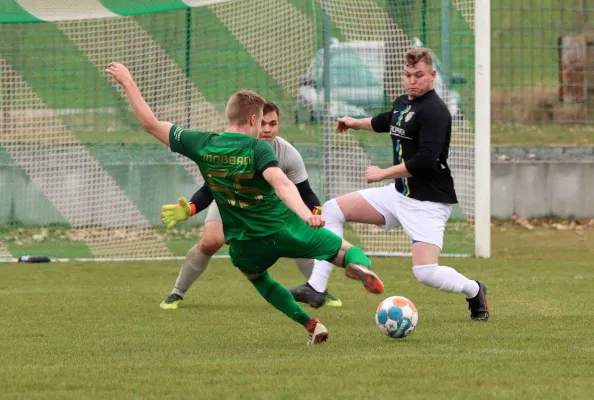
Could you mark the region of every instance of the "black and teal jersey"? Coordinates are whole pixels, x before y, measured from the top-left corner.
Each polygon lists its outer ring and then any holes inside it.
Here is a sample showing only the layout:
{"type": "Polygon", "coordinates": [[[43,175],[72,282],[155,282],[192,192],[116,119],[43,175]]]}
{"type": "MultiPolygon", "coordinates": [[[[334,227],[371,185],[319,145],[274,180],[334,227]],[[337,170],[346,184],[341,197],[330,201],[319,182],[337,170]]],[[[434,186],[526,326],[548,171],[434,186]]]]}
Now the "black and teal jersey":
{"type": "Polygon", "coordinates": [[[389,132],[391,136],[395,165],[404,163],[412,177],[395,179],[396,190],[404,195],[418,200],[452,204],[458,202],[450,169],[447,162],[451,138],[452,124],[451,115],[446,105],[433,89],[422,96],[409,100],[407,95],[400,96],[394,101],[392,110],[373,117],[371,122],[373,130],[377,132],[389,132]]]}

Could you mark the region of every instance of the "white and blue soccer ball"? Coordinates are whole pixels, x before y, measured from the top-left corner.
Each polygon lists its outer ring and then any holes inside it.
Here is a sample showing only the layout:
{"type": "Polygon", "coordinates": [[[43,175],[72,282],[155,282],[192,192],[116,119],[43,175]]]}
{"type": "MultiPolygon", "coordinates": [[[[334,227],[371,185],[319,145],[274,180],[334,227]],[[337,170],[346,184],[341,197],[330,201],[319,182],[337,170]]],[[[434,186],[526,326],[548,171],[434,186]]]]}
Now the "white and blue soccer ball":
{"type": "Polygon", "coordinates": [[[418,313],[414,304],[406,298],[401,296],[392,296],[382,301],[377,308],[375,317],[378,328],[384,334],[392,338],[402,338],[408,336],[414,331],[418,321],[418,313]]]}

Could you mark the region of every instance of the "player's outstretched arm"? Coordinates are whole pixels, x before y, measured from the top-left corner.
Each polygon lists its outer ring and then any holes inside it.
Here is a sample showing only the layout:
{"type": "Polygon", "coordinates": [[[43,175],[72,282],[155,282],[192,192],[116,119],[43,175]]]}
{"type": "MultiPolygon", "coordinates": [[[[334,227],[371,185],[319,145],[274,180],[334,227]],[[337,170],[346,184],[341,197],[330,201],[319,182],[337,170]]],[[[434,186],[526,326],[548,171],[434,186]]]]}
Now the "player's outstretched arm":
{"type": "Polygon", "coordinates": [[[117,82],[123,86],[134,113],[145,130],[165,145],[170,146],[169,139],[169,132],[172,125],[170,122],[159,121],[154,114],[142,96],[128,69],[123,65],[112,61],[107,67],[106,72],[113,76],[117,82]]]}
{"type": "Polygon", "coordinates": [[[348,129],[363,130],[373,131],[371,120],[373,119],[371,117],[362,119],[357,119],[350,117],[343,117],[337,119],[336,130],[339,133],[347,131],[348,129]]]}
{"type": "Polygon", "coordinates": [[[313,215],[301,198],[299,193],[294,183],[289,180],[289,179],[279,167],[269,167],[262,172],[263,176],[270,185],[273,186],[279,198],[298,216],[305,221],[311,226],[316,227],[320,227],[324,226],[324,218],[320,215],[313,215]]]}
{"type": "Polygon", "coordinates": [[[190,201],[190,205],[192,208],[192,216],[207,208],[212,202],[214,198],[210,189],[205,183],[199,190],[195,192],[190,201]]]}

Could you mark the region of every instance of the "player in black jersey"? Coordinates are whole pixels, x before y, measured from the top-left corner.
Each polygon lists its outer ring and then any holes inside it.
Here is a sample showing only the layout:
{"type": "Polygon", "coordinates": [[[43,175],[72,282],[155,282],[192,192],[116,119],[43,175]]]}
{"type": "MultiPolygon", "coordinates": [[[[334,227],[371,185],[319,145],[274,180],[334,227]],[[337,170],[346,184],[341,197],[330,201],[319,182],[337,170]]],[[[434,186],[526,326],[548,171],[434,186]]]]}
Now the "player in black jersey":
{"type": "MultiPolygon", "coordinates": [[[[395,178],[395,184],[353,192],[324,203],[322,212],[326,220],[326,228],[342,236],[345,221],[366,223],[381,226],[387,230],[400,226],[413,241],[412,250],[413,273],[422,284],[447,292],[464,293],[467,298],[472,320],[488,321],[489,315],[485,286],[481,281],[470,280],[452,268],[438,264],[446,222],[450,216],[452,206],[457,200],[454,184],[447,161],[451,137],[452,117],[446,105],[433,89],[436,72],[433,68],[431,53],[428,49],[421,48],[408,51],[405,58],[404,77],[405,94],[394,101],[392,110],[371,118],[359,119],[345,117],[337,119],[337,132],[345,132],[348,128],[390,133],[394,154],[394,166],[384,169],[374,166],[368,168],[366,174],[367,182],[372,183],[395,178]]],[[[326,262],[316,262],[308,283],[291,290],[296,300],[312,304],[319,296],[320,306],[333,265],[326,262]]]]}

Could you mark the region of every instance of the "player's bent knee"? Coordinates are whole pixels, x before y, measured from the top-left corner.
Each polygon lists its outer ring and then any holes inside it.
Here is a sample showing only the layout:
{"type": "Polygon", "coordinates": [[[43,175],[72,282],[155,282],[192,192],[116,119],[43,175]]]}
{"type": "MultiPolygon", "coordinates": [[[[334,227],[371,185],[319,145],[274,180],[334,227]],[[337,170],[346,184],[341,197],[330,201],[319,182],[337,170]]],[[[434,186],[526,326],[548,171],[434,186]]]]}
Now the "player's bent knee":
{"type": "Polygon", "coordinates": [[[413,266],[436,264],[439,262],[440,252],[441,254],[441,248],[434,244],[418,241],[414,241],[412,248],[412,258],[413,266]]]}
{"type": "Polygon", "coordinates": [[[377,225],[385,225],[385,218],[360,192],[353,192],[339,197],[335,199],[336,204],[342,216],[343,221],[359,222],[377,225]]]}
{"type": "Polygon", "coordinates": [[[330,219],[345,222],[345,217],[340,206],[335,198],[330,200],[326,201],[322,207],[322,214],[326,220],[330,219]]]}
{"type": "Polygon", "coordinates": [[[220,238],[214,237],[216,238],[204,238],[199,242],[199,246],[201,253],[207,256],[213,256],[217,251],[221,249],[225,242],[224,238],[220,238]]]}
{"type": "Polygon", "coordinates": [[[261,277],[264,274],[256,273],[250,273],[243,271],[241,271],[248,280],[252,281],[261,277]]]}

